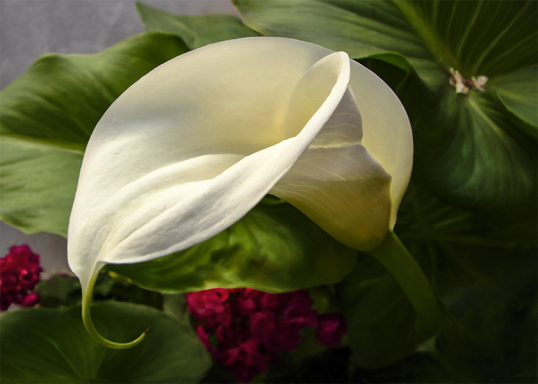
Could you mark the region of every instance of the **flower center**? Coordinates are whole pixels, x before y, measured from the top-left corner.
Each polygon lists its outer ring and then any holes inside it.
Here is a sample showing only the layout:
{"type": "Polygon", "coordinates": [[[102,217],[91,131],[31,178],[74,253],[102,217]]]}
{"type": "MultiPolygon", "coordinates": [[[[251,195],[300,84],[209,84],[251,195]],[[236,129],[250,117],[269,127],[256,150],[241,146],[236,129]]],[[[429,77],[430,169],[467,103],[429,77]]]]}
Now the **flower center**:
{"type": "Polygon", "coordinates": [[[456,93],[468,94],[470,90],[477,90],[483,92],[485,91],[485,86],[489,78],[485,76],[477,76],[479,77],[472,76],[471,79],[465,79],[458,70],[453,69],[455,68],[450,68],[449,72],[451,76],[449,82],[456,89],[456,93]]]}

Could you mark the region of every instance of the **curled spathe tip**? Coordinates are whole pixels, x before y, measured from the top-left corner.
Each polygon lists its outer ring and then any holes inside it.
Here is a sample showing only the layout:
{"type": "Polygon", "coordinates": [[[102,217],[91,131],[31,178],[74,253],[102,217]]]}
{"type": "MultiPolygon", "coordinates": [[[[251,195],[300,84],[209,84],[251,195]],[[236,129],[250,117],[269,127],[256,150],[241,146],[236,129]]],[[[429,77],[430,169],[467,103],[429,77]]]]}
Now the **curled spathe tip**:
{"type": "Polygon", "coordinates": [[[106,347],[114,349],[126,349],[131,348],[139,344],[145,339],[146,335],[150,328],[150,326],[136,339],[130,342],[122,343],[114,342],[103,337],[96,329],[91,319],[91,303],[93,296],[93,290],[98,274],[98,272],[92,279],[87,289],[83,291],[82,308],[82,316],[84,325],[89,334],[98,342],[106,347]]]}

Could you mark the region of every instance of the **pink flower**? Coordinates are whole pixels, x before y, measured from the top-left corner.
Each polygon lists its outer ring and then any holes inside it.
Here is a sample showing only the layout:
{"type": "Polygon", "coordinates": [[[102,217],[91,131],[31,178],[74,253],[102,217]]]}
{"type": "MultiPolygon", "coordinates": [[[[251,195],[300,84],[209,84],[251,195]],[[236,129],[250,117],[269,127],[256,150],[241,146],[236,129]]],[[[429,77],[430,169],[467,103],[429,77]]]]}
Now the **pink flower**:
{"type": "Polygon", "coordinates": [[[12,303],[24,306],[32,306],[39,303],[39,294],[28,292],[34,289],[40,278],[40,274],[43,270],[40,264],[40,259],[39,255],[33,253],[27,245],[15,246],[10,248],[9,253],[0,259],[0,311],[6,311],[12,303]]]}
{"type": "Polygon", "coordinates": [[[263,345],[270,351],[275,353],[279,353],[287,351],[291,351],[296,348],[297,348],[301,340],[301,336],[300,329],[293,327],[287,326],[280,322],[280,326],[274,334],[274,337],[264,342],[263,345]]]}
{"type": "Polygon", "coordinates": [[[283,312],[283,315],[287,325],[302,328],[306,326],[312,328],[317,325],[317,311],[310,307],[314,304],[308,295],[308,291],[297,291],[296,295],[289,297],[287,305],[283,312]]]}
{"type": "Polygon", "coordinates": [[[229,348],[224,351],[217,360],[224,367],[226,367],[232,370],[237,380],[241,382],[249,382],[258,373],[267,371],[267,363],[271,360],[271,356],[262,354],[259,349],[259,342],[254,338],[252,338],[233,348],[229,348]]]}
{"type": "Polygon", "coordinates": [[[18,304],[22,306],[29,307],[34,306],[40,303],[40,298],[39,294],[34,292],[35,293],[31,293],[26,296],[22,298],[18,304]]]}
{"type": "Polygon", "coordinates": [[[254,299],[250,298],[238,297],[236,303],[237,310],[240,316],[247,316],[254,312],[258,309],[259,305],[258,301],[254,299]]]}
{"type": "Polygon", "coordinates": [[[284,294],[283,295],[284,300],[288,303],[288,307],[291,307],[299,310],[302,309],[309,309],[313,305],[313,301],[309,298],[309,292],[306,290],[301,290],[297,291],[284,294]]]}
{"type": "Polygon", "coordinates": [[[280,309],[283,305],[284,304],[282,298],[284,294],[277,294],[265,293],[261,298],[260,302],[262,310],[265,311],[276,311],[280,309]]]}
{"type": "Polygon", "coordinates": [[[242,293],[242,295],[244,298],[248,298],[256,300],[259,300],[265,293],[260,291],[249,288],[245,288],[242,293]]]}
{"type": "Polygon", "coordinates": [[[267,341],[276,336],[281,327],[280,326],[279,321],[275,314],[270,312],[255,312],[249,317],[250,330],[252,334],[256,338],[261,341],[267,341]]]}
{"type": "Polygon", "coordinates": [[[222,347],[227,348],[235,346],[251,338],[251,335],[248,329],[245,328],[242,324],[238,323],[238,324],[223,325],[219,325],[216,330],[217,338],[221,344],[222,347]]]}
{"type": "Polygon", "coordinates": [[[221,366],[233,372],[237,382],[250,382],[257,373],[267,371],[270,360],[274,365],[280,359],[277,354],[297,348],[301,340],[301,329],[305,327],[315,327],[320,324],[316,334],[324,343],[337,346],[345,330],[345,323],[339,315],[333,314],[318,316],[317,311],[311,308],[313,303],[307,290],[278,294],[266,293],[247,288],[217,289],[190,293],[186,295],[189,310],[198,323],[197,334],[206,348],[221,366]],[[213,345],[209,340],[213,333],[216,337],[213,345]]]}
{"type": "Polygon", "coordinates": [[[209,342],[210,333],[205,330],[201,325],[198,325],[196,332],[199,338],[202,342],[205,347],[209,352],[214,352],[212,351],[216,348],[209,342]]]}
{"type": "Polygon", "coordinates": [[[331,348],[338,346],[343,336],[347,331],[347,326],[345,321],[341,315],[337,313],[326,313],[318,316],[318,323],[319,325],[316,331],[316,336],[322,343],[331,348]]]}
{"type": "Polygon", "coordinates": [[[232,316],[231,310],[229,305],[225,303],[229,297],[230,293],[227,289],[212,289],[210,290],[195,292],[186,294],[186,298],[188,306],[190,312],[196,319],[204,321],[210,326],[215,326],[221,323],[229,324],[231,320],[232,316]]]}

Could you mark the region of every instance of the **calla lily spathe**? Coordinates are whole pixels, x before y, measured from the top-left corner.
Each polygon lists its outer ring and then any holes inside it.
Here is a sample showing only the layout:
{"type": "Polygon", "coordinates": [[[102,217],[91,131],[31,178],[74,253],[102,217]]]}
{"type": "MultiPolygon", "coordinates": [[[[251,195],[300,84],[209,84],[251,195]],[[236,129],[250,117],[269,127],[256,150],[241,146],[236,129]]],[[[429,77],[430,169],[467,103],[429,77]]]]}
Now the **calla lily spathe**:
{"type": "Polygon", "coordinates": [[[376,247],[394,225],[398,207],[410,177],[413,151],[411,129],[404,108],[389,87],[374,74],[341,52],[335,53],[316,45],[291,39],[261,37],[232,40],[210,45],[180,56],[160,66],[142,78],[117,99],[98,123],[87,145],[69,226],[69,263],[86,292],[101,267],[107,263],[138,263],[177,252],[212,237],[240,219],[268,193],[281,197],[294,205],[336,239],[355,249],[368,250],[376,247]]]}

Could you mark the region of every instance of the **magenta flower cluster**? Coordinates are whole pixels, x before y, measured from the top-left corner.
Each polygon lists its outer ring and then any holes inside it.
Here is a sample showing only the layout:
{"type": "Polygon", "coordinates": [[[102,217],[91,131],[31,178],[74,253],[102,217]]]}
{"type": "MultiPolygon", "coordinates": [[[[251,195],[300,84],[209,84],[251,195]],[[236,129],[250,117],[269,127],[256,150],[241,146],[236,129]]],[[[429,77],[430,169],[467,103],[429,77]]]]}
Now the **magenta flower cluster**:
{"type": "Polygon", "coordinates": [[[190,293],[186,295],[189,311],[198,324],[196,331],[206,348],[223,368],[231,370],[238,382],[249,382],[256,374],[267,371],[271,363],[278,361],[278,353],[295,349],[301,341],[301,329],[305,327],[316,328],[316,337],[328,347],[336,347],[347,330],[344,319],[337,313],[320,314],[312,307],[313,303],[307,290],[278,294],[266,293],[247,288],[245,289],[214,289],[190,293]]]}
{"type": "Polygon", "coordinates": [[[27,245],[20,246],[14,246],[10,248],[9,253],[0,259],[0,310],[3,311],[7,310],[11,304],[16,304],[27,307],[37,305],[40,301],[39,294],[32,292],[40,278],[40,274],[43,270],[40,264],[40,256],[33,253],[27,245]]]}

